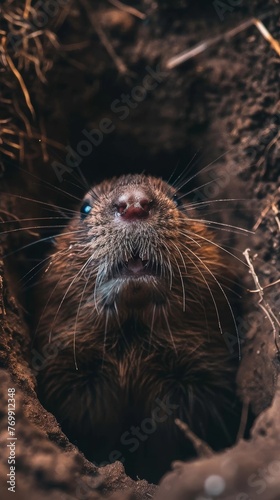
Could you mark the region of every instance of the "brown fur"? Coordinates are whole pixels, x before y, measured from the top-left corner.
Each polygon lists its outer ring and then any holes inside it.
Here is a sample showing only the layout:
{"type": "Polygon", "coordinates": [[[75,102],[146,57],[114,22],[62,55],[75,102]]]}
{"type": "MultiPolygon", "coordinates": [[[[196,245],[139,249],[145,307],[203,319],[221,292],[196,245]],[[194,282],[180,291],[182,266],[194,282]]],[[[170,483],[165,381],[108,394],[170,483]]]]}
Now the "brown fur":
{"type": "Polygon", "coordinates": [[[159,179],[138,175],[130,175],[104,182],[91,190],[86,197],[92,204],[92,211],[83,221],[77,212],[62,235],[58,236],[51,262],[42,279],[40,292],[45,302],[39,324],[37,339],[38,351],[49,353],[39,375],[40,393],[45,404],[58,418],[65,430],[93,460],[106,460],[113,449],[121,450],[120,435],[152,415],[157,400],[167,398],[179,407],[142,443],[137,452],[125,454],[127,447],[123,451],[129,472],[149,475],[150,466],[159,465],[156,480],[168,466],[171,459],[193,454],[192,446],[185,443],[182,436],[174,424],[174,418],[179,417],[186,421],[196,433],[218,448],[229,443],[224,426],[231,426],[234,402],[234,368],[218,324],[217,313],[213,300],[214,296],[224,332],[232,327],[231,312],[217,281],[223,283],[226,276],[230,277],[227,262],[222,251],[212,243],[213,236],[203,224],[191,221],[195,211],[188,212],[187,202],[177,209],[172,199],[175,189],[159,179]],[[140,186],[154,203],[148,219],[120,224],[115,215],[114,202],[127,186],[140,186]],[[143,278],[137,288],[132,280],[125,283],[118,276],[117,263],[125,262],[136,253],[158,266],[159,277],[143,278]]]}

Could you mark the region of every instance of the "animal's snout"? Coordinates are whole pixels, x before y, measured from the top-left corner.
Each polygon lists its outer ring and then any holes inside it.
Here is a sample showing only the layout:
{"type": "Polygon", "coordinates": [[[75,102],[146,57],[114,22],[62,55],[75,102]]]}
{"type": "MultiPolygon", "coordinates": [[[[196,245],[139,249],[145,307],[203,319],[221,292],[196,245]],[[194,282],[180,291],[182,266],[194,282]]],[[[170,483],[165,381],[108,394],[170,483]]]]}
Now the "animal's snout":
{"type": "Polygon", "coordinates": [[[117,215],[121,217],[124,220],[128,221],[146,218],[149,217],[152,204],[153,201],[143,188],[135,187],[126,190],[120,195],[116,201],[115,206],[117,211],[117,215]]]}

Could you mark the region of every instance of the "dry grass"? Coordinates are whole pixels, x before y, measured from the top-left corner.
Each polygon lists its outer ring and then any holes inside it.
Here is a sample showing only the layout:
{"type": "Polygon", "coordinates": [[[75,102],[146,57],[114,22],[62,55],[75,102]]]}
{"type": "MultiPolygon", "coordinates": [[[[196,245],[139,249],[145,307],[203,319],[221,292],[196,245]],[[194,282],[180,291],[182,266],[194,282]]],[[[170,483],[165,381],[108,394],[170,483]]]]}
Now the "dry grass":
{"type": "Polygon", "coordinates": [[[31,0],[4,0],[1,4],[0,33],[1,87],[0,98],[1,119],[0,124],[0,151],[4,157],[6,165],[12,160],[21,162],[43,157],[44,161],[49,160],[46,148],[48,140],[44,132],[44,124],[42,118],[38,120],[33,102],[31,89],[35,81],[38,92],[47,82],[47,73],[54,65],[54,53],[60,47],[57,38],[51,28],[57,28],[58,23],[63,21],[65,15],[64,8],[60,8],[59,16],[46,18],[40,29],[36,10],[31,4],[31,0]]]}

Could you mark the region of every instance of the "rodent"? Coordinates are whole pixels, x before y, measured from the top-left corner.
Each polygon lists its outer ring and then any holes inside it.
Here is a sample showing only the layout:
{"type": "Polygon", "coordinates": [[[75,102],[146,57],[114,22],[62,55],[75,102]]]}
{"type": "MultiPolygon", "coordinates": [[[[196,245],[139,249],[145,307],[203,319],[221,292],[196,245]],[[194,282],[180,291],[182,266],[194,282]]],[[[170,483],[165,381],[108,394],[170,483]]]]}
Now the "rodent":
{"type": "Polygon", "coordinates": [[[39,393],[44,404],[58,419],[65,431],[90,459],[99,463],[122,458],[130,475],[157,481],[170,466],[170,460],[195,456],[192,444],[187,442],[174,422],[177,417],[186,422],[194,433],[206,440],[215,450],[230,444],[235,437],[239,421],[235,392],[235,363],[230,356],[221,331],[232,328],[230,308],[222,288],[232,277],[229,263],[219,245],[212,243],[214,236],[211,230],[196,219],[189,203],[177,193],[175,188],[159,178],[137,174],[106,180],[90,189],[66,228],[57,238],[50,262],[41,280],[38,292],[42,298],[42,307],[36,339],[38,351],[47,350],[50,354],[38,375],[39,393]]]}

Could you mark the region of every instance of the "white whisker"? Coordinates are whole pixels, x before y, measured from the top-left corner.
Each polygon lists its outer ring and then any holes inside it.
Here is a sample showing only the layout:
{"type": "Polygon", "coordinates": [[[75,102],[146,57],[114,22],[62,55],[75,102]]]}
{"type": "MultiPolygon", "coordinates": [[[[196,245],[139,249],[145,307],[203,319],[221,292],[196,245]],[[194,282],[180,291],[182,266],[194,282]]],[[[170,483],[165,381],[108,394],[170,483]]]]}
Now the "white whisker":
{"type": "Polygon", "coordinates": [[[57,318],[60,310],[65,299],[68,293],[72,286],[83,271],[87,266],[89,263],[93,258],[94,257],[90,256],[85,263],[74,277],[67,288],[67,289],[62,298],[55,315],[51,326],[50,333],[49,341],[51,340],[51,336],[54,325],[57,318]]]}

